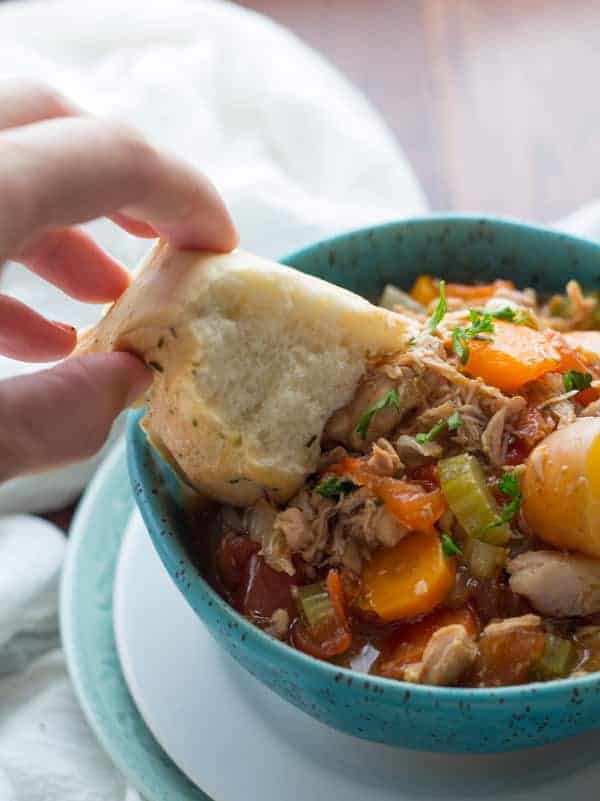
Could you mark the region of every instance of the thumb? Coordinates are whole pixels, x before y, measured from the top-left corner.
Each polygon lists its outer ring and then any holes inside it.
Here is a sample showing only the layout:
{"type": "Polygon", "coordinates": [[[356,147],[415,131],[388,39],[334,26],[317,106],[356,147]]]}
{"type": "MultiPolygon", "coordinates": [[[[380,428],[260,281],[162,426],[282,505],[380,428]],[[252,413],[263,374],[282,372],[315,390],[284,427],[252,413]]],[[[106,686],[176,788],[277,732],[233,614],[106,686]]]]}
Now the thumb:
{"type": "Polygon", "coordinates": [[[25,473],[91,457],[103,444],[117,415],[143,393],[152,381],[151,371],[136,357],[127,353],[108,353],[70,359],[53,368],[30,375],[10,379],[0,382],[0,481],[25,473]]]}

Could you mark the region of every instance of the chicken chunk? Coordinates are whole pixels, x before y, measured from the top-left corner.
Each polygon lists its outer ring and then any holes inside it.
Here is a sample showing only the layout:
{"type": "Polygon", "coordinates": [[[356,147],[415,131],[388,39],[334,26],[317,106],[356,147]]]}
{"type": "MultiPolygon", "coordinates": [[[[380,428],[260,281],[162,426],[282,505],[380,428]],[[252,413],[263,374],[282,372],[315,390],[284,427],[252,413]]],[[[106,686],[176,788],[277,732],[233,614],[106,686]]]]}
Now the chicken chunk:
{"type": "Polygon", "coordinates": [[[550,551],[530,551],[519,555],[508,563],[507,568],[510,575],[510,586],[515,593],[525,596],[536,611],[544,615],[555,617],[572,617],[587,616],[600,612],[600,559],[575,554],[550,551]]]}
{"type": "Polygon", "coordinates": [[[407,375],[401,374],[401,382],[393,380],[383,373],[375,373],[361,382],[352,401],[334,413],[327,424],[324,434],[326,440],[338,442],[355,450],[366,452],[372,443],[380,437],[385,437],[398,425],[402,417],[417,406],[421,398],[417,378],[409,368],[402,368],[407,375]],[[394,401],[377,410],[372,416],[364,436],[357,431],[357,427],[366,412],[395,390],[396,394],[394,401]]]}
{"type": "Polygon", "coordinates": [[[385,477],[393,477],[398,471],[402,465],[398,454],[391,444],[384,438],[379,438],[373,445],[371,454],[367,462],[367,467],[373,472],[385,477]]]}
{"type": "Polygon", "coordinates": [[[405,680],[417,683],[440,686],[451,686],[456,684],[475,662],[478,652],[476,644],[463,625],[457,624],[451,624],[438,629],[431,637],[425,649],[421,662],[410,665],[405,669],[405,680]]]}

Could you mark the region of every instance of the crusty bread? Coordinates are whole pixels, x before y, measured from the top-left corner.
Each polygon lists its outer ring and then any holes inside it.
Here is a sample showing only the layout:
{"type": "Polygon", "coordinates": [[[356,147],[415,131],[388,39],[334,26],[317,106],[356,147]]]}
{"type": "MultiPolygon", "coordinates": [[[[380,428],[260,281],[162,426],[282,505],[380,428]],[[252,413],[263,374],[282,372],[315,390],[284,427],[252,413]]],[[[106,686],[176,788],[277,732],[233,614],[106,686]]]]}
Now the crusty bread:
{"type": "Polygon", "coordinates": [[[319,442],[325,424],[333,411],[350,400],[369,358],[402,349],[413,330],[409,319],[374,306],[352,293],[295,270],[239,250],[226,255],[176,250],[161,242],[147,255],[130,287],[96,326],[81,335],[78,354],[122,349],[137,353],[156,371],[143,424],[151,440],[195,488],[221,501],[241,505],[252,503],[265,489],[274,500],[284,501],[298,489],[307,474],[314,470],[320,453],[319,442]]]}

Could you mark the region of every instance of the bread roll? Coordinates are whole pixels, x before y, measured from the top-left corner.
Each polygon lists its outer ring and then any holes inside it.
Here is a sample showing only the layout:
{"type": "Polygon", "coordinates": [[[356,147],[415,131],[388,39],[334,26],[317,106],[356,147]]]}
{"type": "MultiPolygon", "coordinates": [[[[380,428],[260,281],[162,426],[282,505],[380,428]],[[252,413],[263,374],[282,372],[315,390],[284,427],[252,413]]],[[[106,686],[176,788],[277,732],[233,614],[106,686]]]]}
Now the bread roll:
{"type": "Polygon", "coordinates": [[[126,349],[139,355],[156,373],[147,400],[143,426],[154,445],[176,466],[191,486],[217,500],[243,506],[254,502],[265,490],[274,501],[285,502],[316,467],[324,425],[334,410],[350,401],[369,358],[401,350],[413,333],[411,321],[317,278],[239,250],[226,254],[176,250],[161,242],[150,251],[129,288],[96,325],[81,336],[77,354],[126,349]]]}

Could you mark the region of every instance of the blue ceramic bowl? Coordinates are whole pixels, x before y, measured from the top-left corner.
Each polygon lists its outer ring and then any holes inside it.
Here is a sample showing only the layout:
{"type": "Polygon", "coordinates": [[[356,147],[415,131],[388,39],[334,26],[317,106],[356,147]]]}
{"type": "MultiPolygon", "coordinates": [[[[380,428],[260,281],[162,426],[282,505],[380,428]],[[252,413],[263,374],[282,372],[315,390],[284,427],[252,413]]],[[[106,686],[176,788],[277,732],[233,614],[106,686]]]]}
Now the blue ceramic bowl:
{"type": "MultiPolygon", "coordinates": [[[[172,579],[217,641],[250,673],[288,701],[324,723],[359,737],[417,749],[452,752],[481,752],[504,751],[540,745],[600,726],[600,675],[497,689],[439,688],[420,686],[359,674],[312,658],[271,638],[245,620],[215,593],[189,560],[178,536],[185,523],[178,480],[156,451],[149,446],[138,424],[139,414],[131,414],[128,430],[128,463],[135,496],[153,542],[172,579]]],[[[589,287],[598,287],[600,276],[600,246],[536,226],[495,219],[457,216],[434,216],[367,228],[316,244],[284,258],[283,262],[374,299],[388,281],[407,287],[419,273],[437,274],[454,281],[486,281],[499,277],[512,278],[519,286],[532,286],[545,291],[560,290],[570,277],[589,287]]]]}

